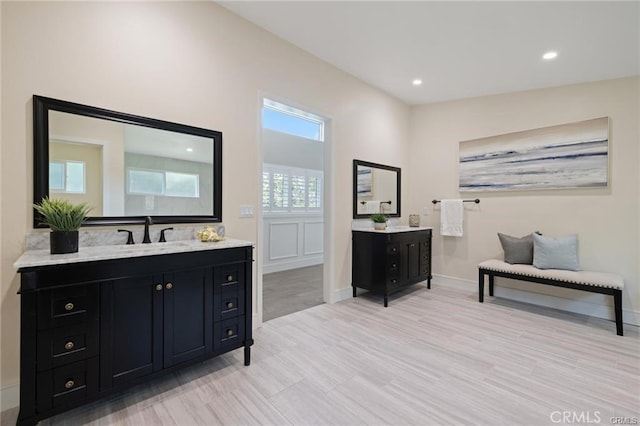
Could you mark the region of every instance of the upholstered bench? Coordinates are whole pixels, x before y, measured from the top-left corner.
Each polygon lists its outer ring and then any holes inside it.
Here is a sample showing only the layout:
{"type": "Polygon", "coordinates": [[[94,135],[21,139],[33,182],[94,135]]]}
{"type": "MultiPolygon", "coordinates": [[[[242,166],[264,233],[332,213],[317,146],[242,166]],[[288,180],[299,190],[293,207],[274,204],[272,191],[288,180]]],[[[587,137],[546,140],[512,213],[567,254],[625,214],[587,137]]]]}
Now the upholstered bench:
{"type": "Polygon", "coordinates": [[[479,302],[483,302],[484,296],[484,276],[489,275],[489,295],[494,296],[494,276],[568,288],[609,295],[613,295],[617,335],[623,336],[622,303],[622,291],[624,287],[624,281],[622,277],[616,274],[582,271],[574,271],[554,269],[539,269],[532,265],[520,264],[510,264],[495,258],[479,263],[479,302]]]}

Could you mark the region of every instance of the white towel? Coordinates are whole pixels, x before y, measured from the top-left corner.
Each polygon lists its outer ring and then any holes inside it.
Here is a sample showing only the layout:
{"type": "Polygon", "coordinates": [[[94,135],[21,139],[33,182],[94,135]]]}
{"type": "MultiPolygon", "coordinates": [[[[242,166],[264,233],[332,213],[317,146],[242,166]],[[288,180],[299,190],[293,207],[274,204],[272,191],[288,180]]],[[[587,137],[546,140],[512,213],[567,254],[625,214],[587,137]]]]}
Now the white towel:
{"type": "Polygon", "coordinates": [[[379,200],[377,201],[366,201],[364,206],[365,210],[365,214],[371,214],[380,213],[380,202],[379,200]]]}
{"type": "Polygon", "coordinates": [[[441,235],[446,236],[463,237],[463,201],[460,199],[448,199],[446,200],[441,200],[441,235]]]}

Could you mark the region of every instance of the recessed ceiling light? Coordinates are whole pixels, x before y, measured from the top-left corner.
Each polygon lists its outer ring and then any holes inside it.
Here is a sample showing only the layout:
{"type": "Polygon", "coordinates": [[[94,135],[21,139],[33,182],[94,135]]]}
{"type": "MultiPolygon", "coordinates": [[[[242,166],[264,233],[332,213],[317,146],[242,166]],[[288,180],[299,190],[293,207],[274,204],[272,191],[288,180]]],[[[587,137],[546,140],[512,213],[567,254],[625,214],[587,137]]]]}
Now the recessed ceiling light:
{"type": "Polygon", "coordinates": [[[557,52],[553,51],[548,51],[550,52],[546,52],[542,57],[546,60],[551,60],[557,57],[558,56],[557,52]]]}
{"type": "Polygon", "coordinates": [[[422,84],[422,80],[420,79],[414,79],[412,82],[413,85],[416,86],[420,86],[422,84]]]}
{"type": "Polygon", "coordinates": [[[186,148],[186,151],[189,152],[193,152],[193,148],[186,148]]]}

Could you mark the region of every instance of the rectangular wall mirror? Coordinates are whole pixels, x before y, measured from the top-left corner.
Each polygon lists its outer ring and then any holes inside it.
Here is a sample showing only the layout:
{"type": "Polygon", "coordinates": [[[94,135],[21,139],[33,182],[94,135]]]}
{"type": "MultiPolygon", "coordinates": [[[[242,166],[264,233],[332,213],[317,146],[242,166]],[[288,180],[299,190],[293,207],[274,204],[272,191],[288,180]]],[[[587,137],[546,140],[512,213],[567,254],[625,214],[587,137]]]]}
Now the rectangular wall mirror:
{"type": "Polygon", "coordinates": [[[358,160],[353,160],[353,218],[370,218],[371,214],[382,213],[390,217],[400,217],[401,213],[401,168],[358,160]]]}
{"type": "MultiPolygon", "coordinates": [[[[146,216],[151,216],[155,223],[177,223],[220,222],[222,218],[222,132],[215,131],[128,114],[34,95],[34,202],[38,203],[45,197],[65,199],[75,203],[84,202],[93,207],[84,225],[132,224],[143,223],[146,216]]],[[[34,210],[34,227],[44,227],[39,216],[34,210]]]]}

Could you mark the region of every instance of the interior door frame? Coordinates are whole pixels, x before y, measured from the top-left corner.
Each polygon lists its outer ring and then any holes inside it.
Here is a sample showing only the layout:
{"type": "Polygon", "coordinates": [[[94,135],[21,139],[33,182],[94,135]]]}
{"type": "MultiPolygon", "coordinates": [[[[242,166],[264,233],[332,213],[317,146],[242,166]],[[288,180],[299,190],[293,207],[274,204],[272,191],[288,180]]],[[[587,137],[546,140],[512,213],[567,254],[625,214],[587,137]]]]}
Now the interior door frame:
{"type": "MultiPolygon", "coordinates": [[[[330,115],[286,98],[262,91],[260,91],[258,98],[257,119],[258,163],[258,187],[262,189],[262,171],[264,159],[264,145],[263,134],[262,111],[265,98],[320,116],[325,120],[324,127],[323,164],[323,205],[322,212],[324,225],[323,226],[323,301],[331,304],[331,278],[334,272],[334,261],[330,247],[330,237],[333,233],[333,222],[332,218],[334,182],[333,175],[333,120],[330,115]]],[[[262,194],[259,190],[256,204],[257,220],[256,255],[255,267],[256,271],[256,310],[253,323],[254,328],[260,327],[263,322],[263,270],[264,252],[262,248],[264,243],[264,225],[263,221],[264,213],[262,209],[262,194]]]]}

